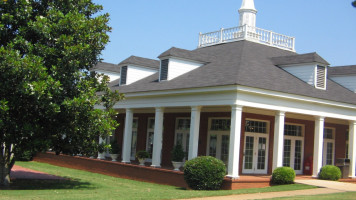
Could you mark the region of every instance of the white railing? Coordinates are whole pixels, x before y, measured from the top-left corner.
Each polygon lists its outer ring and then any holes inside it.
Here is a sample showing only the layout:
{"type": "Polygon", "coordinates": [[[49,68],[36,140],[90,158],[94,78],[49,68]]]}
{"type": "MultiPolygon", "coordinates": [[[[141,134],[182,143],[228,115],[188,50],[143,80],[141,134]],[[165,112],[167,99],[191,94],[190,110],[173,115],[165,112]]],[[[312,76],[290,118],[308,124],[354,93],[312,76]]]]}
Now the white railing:
{"type": "Polygon", "coordinates": [[[262,29],[256,27],[252,27],[245,25],[243,26],[225,29],[220,29],[220,31],[210,32],[204,34],[200,33],[199,38],[199,44],[198,48],[203,47],[209,46],[217,44],[230,42],[242,40],[247,40],[256,42],[267,45],[272,46],[286,50],[295,51],[295,38],[293,37],[287,36],[270,31],[262,29]]]}

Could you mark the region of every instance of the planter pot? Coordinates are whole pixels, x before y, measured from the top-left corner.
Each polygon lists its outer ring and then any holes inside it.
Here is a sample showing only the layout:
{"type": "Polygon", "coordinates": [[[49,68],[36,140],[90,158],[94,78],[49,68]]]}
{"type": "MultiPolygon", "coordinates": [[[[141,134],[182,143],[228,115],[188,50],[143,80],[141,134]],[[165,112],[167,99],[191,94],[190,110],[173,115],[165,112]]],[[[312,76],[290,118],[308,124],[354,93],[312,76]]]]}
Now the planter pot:
{"type": "Polygon", "coordinates": [[[98,153],[98,155],[97,159],[104,160],[105,160],[105,152],[101,153],[98,153]]]}
{"type": "Polygon", "coordinates": [[[117,157],[118,159],[119,154],[110,154],[110,156],[112,159],[112,161],[117,161],[117,157]]]}
{"type": "Polygon", "coordinates": [[[138,160],[140,164],[140,166],[144,166],[145,160],[147,159],[143,158],[138,158],[138,160]]]}
{"type": "Polygon", "coordinates": [[[173,165],[175,171],[180,171],[179,168],[183,166],[184,162],[176,162],[172,161],[172,165],[173,165]]]}

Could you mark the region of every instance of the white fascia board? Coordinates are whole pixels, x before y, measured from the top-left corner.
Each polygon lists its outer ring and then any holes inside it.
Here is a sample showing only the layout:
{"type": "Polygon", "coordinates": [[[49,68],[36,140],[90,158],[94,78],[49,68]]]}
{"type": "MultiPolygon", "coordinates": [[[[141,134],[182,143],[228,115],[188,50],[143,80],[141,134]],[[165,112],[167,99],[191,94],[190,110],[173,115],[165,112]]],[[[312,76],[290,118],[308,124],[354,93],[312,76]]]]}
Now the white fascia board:
{"type": "Polygon", "coordinates": [[[356,104],[351,104],[321,99],[293,94],[290,94],[281,92],[262,89],[244,86],[218,86],[216,87],[194,88],[185,89],[171,90],[167,90],[147,92],[129,93],[124,95],[128,99],[133,98],[137,98],[141,97],[144,98],[152,96],[180,95],[185,94],[189,94],[189,95],[202,93],[221,92],[235,91],[237,92],[241,91],[246,92],[259,94],[269,96],[280,98],[288,99],[307,102],[312,103],[322,104],[331,106],[342,107],[350,109],[356,109],[356,104]]]}
{"type": "Polygon", "coordinates": [[[232,86],[228,87],[221,87],[198,89],[190,89],[190,91],[185,90],[184,93],[180,93],[140,97],[130,97],[126,96],[126,100],[121,101],[116,104],[114,108],[142,108],[165,107],[207,106],[214,106],[239,105],[249,107],[278,111],[282,111],[299,114],[303,114],[315,116],[321,116],[346,120],[356,120],[356,105],[336,102],[301,96],[253,88],[242,86],[232,86]]]}

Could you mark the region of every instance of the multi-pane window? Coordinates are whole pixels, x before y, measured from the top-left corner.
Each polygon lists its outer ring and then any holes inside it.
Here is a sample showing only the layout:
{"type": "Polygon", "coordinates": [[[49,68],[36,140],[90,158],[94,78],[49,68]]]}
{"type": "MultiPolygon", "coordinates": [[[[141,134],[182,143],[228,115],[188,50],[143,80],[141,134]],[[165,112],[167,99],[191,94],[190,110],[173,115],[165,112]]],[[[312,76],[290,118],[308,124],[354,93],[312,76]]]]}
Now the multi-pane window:
{"type": "Polygon", "coordinates": [[[254,137],[247,136],[246,138],[245,147],[245,157],[244,162],[245,160],[244,165],[245,165],[244,168],[247,169],[252,169],[253,165],[253,159],[254,143],[254,137]]]}
{"type": "Polygon", "coordinates": [[[333,134],[333,129],[328,128],[324,128],[324,139],[334,139],[333,134]]]}
{"type": "Polygon", "coordinates": [[[335,133],[334,129],[330,128],[324,128],[323,143],[323,165],[333,165],[334,161],[335,142],[335,133]]]}
{"type": "Polygon", "coordinates": [[[209,156],[216,157],[217,147],[217,135],[210,135],[209,151],[209,156]]]}
{"type": "Polygon", "coordinates": [[[137,144],[137,131],[138,123],[138,119],[133,119],[132,128],[132,134],[131,149],[131,159],[135,159],[136,150],[137,144]]]}
{"type": "Polygon", "coordinates": [[[263,133],[267,133],[267,122],[259,121],[246,120],[245,127],[245,131],[248,132],[263,133]]]}
{"type": "Polygon", "coordinates": [[[291,153],[291,140],[286,140],[288,139],[284,140],[284,147],[283,166],[288,167],[290,167],[291,153]]]}
{"type": "Polygon", "coordinates": [[[188,118],[177,118],[176,123],[176,129],[175,134],[176,132],[176,137],[175,144],[181,144],[183,148],[183,149],[186,153],[186,154],[185,158],[188,159],[189,146],[190,128],[190,119],[188,118]]]}
{"type": "Polygon", "coordinates": [[[293,136],[302,136],[302,126],[294,125],[285,124],[284,129],[284,135],[293,136]]]}
{"type": "Polygon", "coordinates": [[[146,149],[150,156],[150,158],[152,158],[153,146],[154,137],[154,133],[155,119],[153,118],[149,118],[148,121],[147,132],[146,149]]]}
{"type": "Polygon", "coordinates": [[[345,154],[345,158],[349,158],[349,130],[347,130],[346,135],[346,145],[345,154]]]}
{"type": "Polygon", "coordinates": [[[294,170],[300,170],[302,169],[301,165],[302,161],[302,141],[300,140],[296,140],[295,143],[295,151],[294,155],[295,153],[294,162],[294,170]]]}
{"type": "Polygon", "coordinates": [[[209,128],[213,131],[226,131],[230,130],[230,128],[231,120],[229,119],[212,119],[211,122],[211,128],[209,128]]]}

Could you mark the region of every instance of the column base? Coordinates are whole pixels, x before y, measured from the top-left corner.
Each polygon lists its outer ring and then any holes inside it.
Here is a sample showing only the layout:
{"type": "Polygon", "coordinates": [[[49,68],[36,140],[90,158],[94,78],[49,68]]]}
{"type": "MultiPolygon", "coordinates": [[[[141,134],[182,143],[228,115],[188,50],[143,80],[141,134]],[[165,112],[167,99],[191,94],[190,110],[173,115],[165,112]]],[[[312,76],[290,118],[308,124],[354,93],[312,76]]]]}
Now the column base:
{"type": "Polygon", "coordinates": [[[121,161],[121,163],[128,164],[132,163],[130,162],[132,161],[121,161]]]}
{"type": "Polygon", "coordinates": [[[161,166],[159,165],[151,165],[151,167],[156,168],[161,168],[161,166]]]}
{"type": "Polygon", "coordinates": [[[236,180],[240,179],[240,176],[238,176],[226,175],[226,177],[232,180],[236,180]]]}

